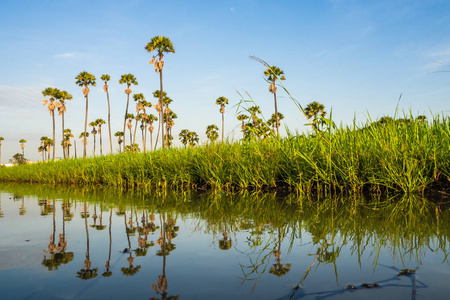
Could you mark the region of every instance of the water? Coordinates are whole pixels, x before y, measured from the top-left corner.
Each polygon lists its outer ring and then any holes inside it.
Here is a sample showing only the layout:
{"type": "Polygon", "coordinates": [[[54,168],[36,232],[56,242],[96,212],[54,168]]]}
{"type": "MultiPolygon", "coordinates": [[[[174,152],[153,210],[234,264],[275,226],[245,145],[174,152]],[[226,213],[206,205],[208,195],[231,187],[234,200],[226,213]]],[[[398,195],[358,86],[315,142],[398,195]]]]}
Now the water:
{"type": "Polygon", "coordinates": [[[119,193],[114,191],[66,189],[31,185],[0,185],[1,195],[0,242],[0,285],[3,299],[239,299],[446,299],[450,291],[450,271],[448,257],[450,227],[448,207],[416,197],[368,203],[360,199],[340,199],[300,200],[294,195],[279,199],[273,195],[245,194],[241,195],[211,194],[119,193]],[[399,275],[402,269],[412,270],[410,275],[399,275]],[[364,288],[363,283],[380,287],[364,288]]]}

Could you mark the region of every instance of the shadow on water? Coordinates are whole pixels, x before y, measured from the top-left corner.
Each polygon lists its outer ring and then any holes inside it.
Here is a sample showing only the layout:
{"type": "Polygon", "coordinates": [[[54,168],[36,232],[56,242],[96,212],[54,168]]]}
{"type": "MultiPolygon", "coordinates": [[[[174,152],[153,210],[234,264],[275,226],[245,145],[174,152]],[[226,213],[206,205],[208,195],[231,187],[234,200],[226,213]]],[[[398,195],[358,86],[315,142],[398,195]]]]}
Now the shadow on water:
{"type": "MultiPolygon", "coordinates": [[[[118,274],[127,277],[135,276],[145,270],[145,265],[134,263],[151,253],[160,259],[161,271],[150,287],[155,293],[150,299],[178,299],[183,291],[178,288],[169,296],[169,276],[166,267],[173,251],[184,251],[183,245],[177,246],[173,240],[181,233],[179,219],[191,219],[195,225],[193,231],[208,234],[221,253],[232,252],[239,256],[238,269],[240,273],[228,275],[241,281],[236,290],[249,285],[251,294],[265,287],[258,284],[263,280],[282,280],[290,287],[279,299],[299,299],[307,297],[322,299],[378,288],[408,288],[414,300],[417,289],[425,289],[429,285],[416,278],[427,254],[440,252],[444,258],[441,264],[448,264],[449,230],[450,219],[448,207],[414,195],[384,199],[375,199],[337,197],[324,199],[301,198],[293,194],[281,197],[274,194],[266,194],[243,192],[237,194],[221,193],[208,193],[200,195],[194,192],[174,193],[165,191],[125,193],[117,190],[89,189],[35,185],[0,184],[0,189],[13,195],[13,200],[20,202],[19,216],[26,214],[27,198],[37,198],[41,216],[52,216],[53,227],[42,264],[49,271],[57,271],[61,265],[70,264],[74,259],[74,252],[69,251],[66,233],[66,223],[77,218],[76,209],[80,212],[85,234],[84,266],[76,272],[76,277],[85,280],[108,278],[118,274]],[[343,253],[362,269],[364,262],[370,261],[372,273],[381,268],[388,277],[372,282],[360,282],[349,284],[339,279],[346,262],[342,259],[343,253]],[[104,248],[105,266],[103,271],[99,270],[98,262],[91,262],[90,229],[98,234],[105,232],[107,243],[104,248]],[[320,281],[316,274],[321,270],[332,270],[336,288],[308,291],[312,281],[320,281]],[[126,256],[127,265],[116,268],[111,262],[113,250],[113,239],[125,239],[127,247],[119,250],[126,256]],[[379,261],[385,253],[400,260],[391,266],[379,261]],[[302,258],[303,266],[290,253],[302,249],[308,253],[302,258]],[[113,220],[118,221],[125,235],[112,234],[113,220]],[[55,215],[57,209],[62,211],[61,219],[62,227],[58,236],[55,215]],[[408,278],[410,283],[399,282],[400,277],[408,278]]],[[[7,216],[1,209],[1,197],[0,208],[3,217],[7,216]]]]}

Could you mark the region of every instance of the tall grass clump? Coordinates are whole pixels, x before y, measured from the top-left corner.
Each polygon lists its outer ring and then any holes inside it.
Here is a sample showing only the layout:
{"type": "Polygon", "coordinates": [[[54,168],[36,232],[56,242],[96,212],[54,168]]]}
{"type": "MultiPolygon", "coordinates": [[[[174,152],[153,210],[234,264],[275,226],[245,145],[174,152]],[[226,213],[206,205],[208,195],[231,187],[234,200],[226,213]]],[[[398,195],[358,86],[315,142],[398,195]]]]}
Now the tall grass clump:
{"type": "Polygon", "coordinates": [[[113,186],[125,189],[140,188],[149,189],[157,187],[219,189],[268,189],[281,187],[308,193],[312,192],[329,194],[345,192],[350,193],[360,193],[367,191],[374,193],[396,192],[409,193],[421,193],[433,183],[450,178],[450,121],[447,117],[438,116],[428,122],[405,118],[384,123],[368,121],[362,125],[344,126],[310,134],[295,135],[291,134],[284,138],[269,138],[265,140],[252,140],[233,143],[215,143],[197,147],[166,149],[144,153],[127,153],[83,159],[74,159],[17,166],[9,168],[0,168],[0,181],[8,181],[78,185],[82,186],[93,185],[113,186]]]}

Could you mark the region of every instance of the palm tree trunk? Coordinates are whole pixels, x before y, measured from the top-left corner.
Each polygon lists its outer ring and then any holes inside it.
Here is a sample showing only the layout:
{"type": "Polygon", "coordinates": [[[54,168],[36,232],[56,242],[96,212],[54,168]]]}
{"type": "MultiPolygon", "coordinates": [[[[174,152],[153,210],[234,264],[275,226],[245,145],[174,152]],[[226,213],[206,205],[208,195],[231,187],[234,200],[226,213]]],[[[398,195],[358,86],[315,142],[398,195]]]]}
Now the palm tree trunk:
{"type": "Polygon", "coordinates": [[[275,125],[277,129],[277,136],[279,136],[278,119],[277,101],[276,96],[276,91],[274,94],[275,111],[275,117],[276,121],[275,125]]]}
{"type": "Polygon", "coordinates": [[[74,139],[74,146],[75,158],[77,158],[77,153],[76,142],[74,139]]]}
{"type": "Polygon", "coordinates": [[[224,140],[224,113],[222,113],[222,144],[224,140]]]}
{"type": "MultiPolygon", "coordinates": [[[[124,121],[123,132],[123,144],[124,145],[123,147],[125,153],[125,146],[126,144],[125,139],[126,135],[125,133],[127,117],[129,104],[129,94],[127,94],[127,103],[125,115],[124,121]]],[[[129,83],[127,86],[127,89],[129,89],[130,85],[129,83]]],[[[130,141],[131,143],[131,138],[130,141]]]]}
{"type": "Polygon", "coordinates": [[[63,157],[65,160],[66,156],[66,155],[64,147],[64,113],[62,110],[62,134],[63,146],[62,144],[63,152],[63,157]]]}
{"type": "Polygon", "coordinates": [[[157,138],[156,138],[154,150],[156,150],[157,145],[160,133],[161,125],[161,114],[159,114],[159,121],[158,125],[157,138]]]}
{"type": "Polygon", "coordinates": [[[150,132],[150,144],[151,142],[150,152],[153,148],[153,145],[152,132],[150,132]]]}
{"type": "Polygon", "coordinates": [[[146,123],[145,127],[144,131],[145,129],[145,136],[144,141],[145,139],[144,144],[144,152],[146,152],[146,148],[147,134],[148,124],[146,123]]]}
{"type": "Polygon", "coordinates": [[[144,152],[145,152],[146,146],[145,147],[144,133],[144,129],[141,129],[142,137],[143,151],[144,152]]]}
{"type": "Polygon", "coordinates": [[[100,153],[102,157],[102,140],[101,127],[99,127],[100,141],[100,153]]]}
{"type": "MultiPolygon", "coordinates": [[[[88,113],[88,94],[86,94],[86,109],[85,122],[84,137],[84,141],[86,141],[82,144],[84,144],[83,158],[86,158],[86,150],[87,142],[86,135],[87,131],[88,113]]],[[[87,83],[85,86],[86,90],[87,88],[87,83]]]]}
{"type": "Polygon", "coordinates": [[[96,153],[96,136],[97,135],[93,134],[94,138],[94,157],[96,153]]]}
{"type": "Polygon", "coordinates": [[[22,156],[24,159],[24,146],[22,149],[22,156]]]}
{"type": "MultiPolygon", "coordinates": [[[[160,71],[160,95],[161,113],[161,118],[162,127],[161,125],[162,137],[162,147],[165,148],[164,131],[164,117],[163,119],[164,114],[164,110],[163,95],[163,81],[162,68],[160,71]]],[[[162,58],[162,52],[160,55],[160,61],[162,58]]]]}
{"type": "Polygon", "coordinates": [[[109,134],[110,144],[110,148],[111,154],[113,153],[112,138],[111,129],[110,112],[110,105],[109,96],[109,92],[107,89],[107,94],[108,110],[108,120],[109,134]]]}
{"type": "Polygon", "coordinates": [[[133,144],[135,144],[136,136],[137,126],[138,120],[136,115],[135,129],[134,132],[133,140],[133,144]]]}
{"type": "Polygon", "coordinates": [[[55,157],[55,124],[54,109],[52,112],[53,129],[53,145],[52,143],[53,149],[53,161],[55,157]]]}
{"type": "MultiPolygon", "coordinates": [[[[130,135],[130,147],[132,144],[131,145],[132,140],[132,129],[131,128],[129,129],[130,135]]],[[[125,143],[124,146],[125,148],[125,143]]]]}

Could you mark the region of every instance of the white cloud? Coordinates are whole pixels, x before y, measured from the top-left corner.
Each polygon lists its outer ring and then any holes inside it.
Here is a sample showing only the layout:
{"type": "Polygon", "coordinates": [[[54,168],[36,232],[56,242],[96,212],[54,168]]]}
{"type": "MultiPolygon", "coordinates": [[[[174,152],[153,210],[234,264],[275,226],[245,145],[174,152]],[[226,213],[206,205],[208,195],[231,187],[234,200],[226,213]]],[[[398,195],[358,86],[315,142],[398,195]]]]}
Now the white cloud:
{"type": "Polygon", "coordinates": [[[77,56],[77,53],[75,52],[68,52],[66,53],[58,54],[53,56],[53,57],[58,58],[73,58],[77,56]]]}

